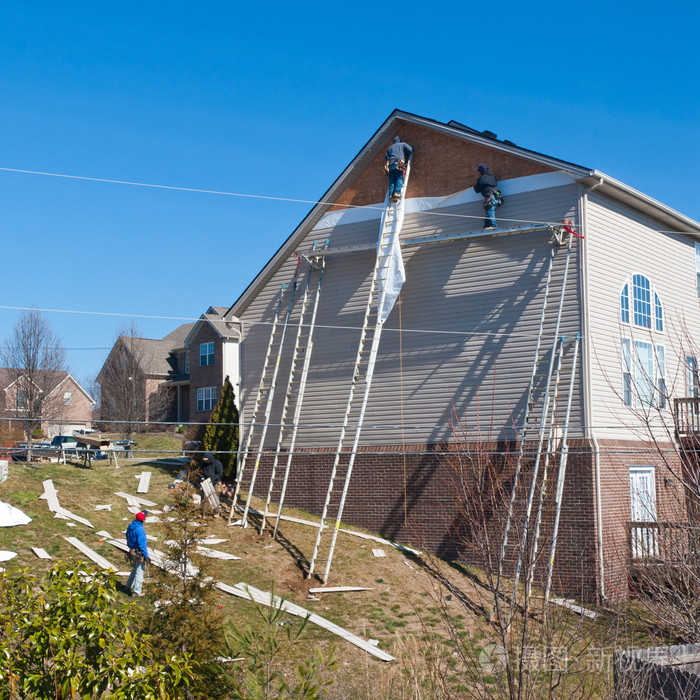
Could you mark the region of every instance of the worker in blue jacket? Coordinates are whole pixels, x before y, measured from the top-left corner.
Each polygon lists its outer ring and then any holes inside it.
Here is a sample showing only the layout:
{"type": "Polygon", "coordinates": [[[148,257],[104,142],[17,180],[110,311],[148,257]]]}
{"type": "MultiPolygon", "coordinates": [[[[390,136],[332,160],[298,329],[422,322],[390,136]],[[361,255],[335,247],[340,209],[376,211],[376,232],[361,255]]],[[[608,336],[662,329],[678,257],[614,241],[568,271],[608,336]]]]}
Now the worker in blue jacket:
{"type": "Polygon", "coordinates": [[[144,524],[146,516],[146,512],[138,512],[135,517],[126,530],[126,539],[129,550],[129,557],[132,563],[132,570],[125,584],[131,595],[137,597],[142,595],[142,586],[144,578],[146,564],[149,560],[147,544],[147,539],[144,524]]]}
{"type": "Polygon", "coordinates": [[[407,165],[411,158],[413,153],[413,148],[396,136],[385,154],[385,170],[389,177],[389,183],[388,194],[390,200],[397,200],[401,197],[401,193],[404,183],[404,175],[407,165]]]}

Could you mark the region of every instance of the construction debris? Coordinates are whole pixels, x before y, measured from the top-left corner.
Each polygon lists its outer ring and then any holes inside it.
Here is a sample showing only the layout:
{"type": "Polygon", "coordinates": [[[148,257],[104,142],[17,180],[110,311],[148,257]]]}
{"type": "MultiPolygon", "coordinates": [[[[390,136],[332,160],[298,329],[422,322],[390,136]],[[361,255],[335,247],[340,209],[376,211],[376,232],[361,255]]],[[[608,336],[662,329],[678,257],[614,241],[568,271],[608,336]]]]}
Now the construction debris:
{"type": "Polygon", "coordinates": [[[597,612],[590,610],[579,605],[573,600],[558,598],[550,598],[551,603],[558,605],[578,614],[595,620],[600,615],[597,612]]]}
{"type": "Polygon", "coordinates": [[[51,556],[47,553],[45,549],[38,547],[32,547],[31,549],[38,558],[43,559],[51,559],[51,556]]]}
{"type": "Polygon", "coordinates": [[[284,601],[277,596],[273,596],[268,592],[261,591],[244,583],[238,583],[234,588],[217,582],[216,587],[227,592],[252,600],[258,604],[273,607],[281,607],[284,612],[307,619],[311,622],[343,638],[358,647],[384,661],[393,661],[394,657],[332,622],[289,601],[284,601]]]}
{"type": "MultiPolygon", "coordinates": [[[[393,661],[394,657],[377,648],[341,627],[318,615],[287,601],[283,602],[280,598],[241,583],[233,586],[214,580],[214,586],[221,591],[268,606],[277,606],[282,605],[282,609],[289,614],[309,619],[309,621],[339,636],[380,659],[386,661],[393,661]]],[[[151,563],[174,574],[172,567],[168,567],[168,561],[166,555],[156,550],[149,551],[151,563]]],[[[125,540],[113,539],[108,543],[123,551],[129,551],[125,540]]],[[[194,576],[199,571],[189,563],[187,570],[187,575],[194,576]]]]}
{"type": "Polygon", "coordinates": [[[47,500],[48,507],[50,511],[55,513],[55,518],[70,519],[85,525],[93,529],[93,525],[88,520],[76,515],[59,505],[56,490],[51,479],[43,481],[44,493],[38,498],[47,500]]]}
{"type": "Polygon", "coordinates": [[[378,558],[386,557],[386,554],[383,549],[372,549],[372,552],[375,557],[380,557],[378,558]]]}
{"type": "Polygon", "coordinates": [[[118,568],[113,565],[103,557],[83,543],[76,537],[64,537],[67,541],[84,554],[102,569],[116,571],[118,568]]]}
{"type": "Polygon", "coordinates": [[[139,483],[137,489],[137,493],[147,493],[150,485],[151,472],[144,472],[137,476],[139,479],[139,483]]]}
{"type": "Polygon", "coordinates": [[[17,553],[15,552],[4,550],[0,550],[0,562],[8,561],[9,560],[17,556],[17,553]]]}
{"type": "Polygon", "coordinates": [[[115,492],[115,494],[125,499],[129,505],[133,505],[155,507],[157,506],[157,504],[148,500],[135,496],[122,492],[115,492]]]}
{"type": "Polygon", "coordinates": [[[103,505],[96,505],[94,509],[96,511],[106,510],[111,512],[111,504],[105,504],[103,505]]]}
{"type": "Polygon", "coordinates": [[[318,587],[309,589],[309,593],[324,593],[345,592],[349,592],[364,591],[375,590],[371,587],[342,586],[337,587],[318,587]]]}
{"type": "Polygon", "coordinates": [[[0,502],[0,527],[9,527],[21,525],[25,525],[31,522],[31,518],[20,510],[7,503],[0,502]]]}

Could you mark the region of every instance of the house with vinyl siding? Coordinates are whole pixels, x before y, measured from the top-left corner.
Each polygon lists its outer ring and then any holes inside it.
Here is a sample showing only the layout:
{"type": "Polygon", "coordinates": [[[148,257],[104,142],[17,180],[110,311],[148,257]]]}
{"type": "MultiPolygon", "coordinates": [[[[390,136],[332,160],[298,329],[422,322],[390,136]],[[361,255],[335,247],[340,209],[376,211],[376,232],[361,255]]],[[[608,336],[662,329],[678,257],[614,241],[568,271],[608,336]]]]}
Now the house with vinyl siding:
{"type": "MultiPolygon", "coordinates": [[[[397,110],[390,115],[223,317],[241,325],[239,392],[242,424],[251,421],[281,287],[292,283],[308,258],[321,251],[325,265],[313,335],[313,345],[285,504],[321,513],[349,392],[374,262],[385,193],[384,153],[396,134],[415,148],[400,239],[407,278],[384,327],[343,520],[397,540],[418,543],[444,556],[460,556],[460,515],[450,490],[445,455],[468,440],[516,452],[525,414],[546,288],[561,288],[562,377],[572,378],[568,431],[569,453],[555,565],[559,590],[585,598],[626,598],[630,555],[630,522],[683,520],[667,457],[678,436],[672,428],[674,400],[698,396],[693,338],[700,338],[698,223],[601,172],[532,151],[455,122],[442,123],[397,110]],[[478,163],[487,163],[497,178],[505,203],[497,209],[498,229],[484,232],[482,198],[472,190],[478,163]],[[553,234],[563,232],[572,245],[553,245],[553,234]],[[578,336],[581,344],[574,367],[573,340],[578,336]]],[[[288,340],[282,351],[277,392],[272,405],[255,495],[265,497],[272,455],[275,451],[294,342],[288,340]]],[[[289,323],[293,325],[300,312],[300,294],[292,307],[289,323]]],[[[568,402],[568,378],[560,388],[559,402],[568,402]]],[[[554,322],[551,308],[543,323],[551,332],[554,322]]]]}

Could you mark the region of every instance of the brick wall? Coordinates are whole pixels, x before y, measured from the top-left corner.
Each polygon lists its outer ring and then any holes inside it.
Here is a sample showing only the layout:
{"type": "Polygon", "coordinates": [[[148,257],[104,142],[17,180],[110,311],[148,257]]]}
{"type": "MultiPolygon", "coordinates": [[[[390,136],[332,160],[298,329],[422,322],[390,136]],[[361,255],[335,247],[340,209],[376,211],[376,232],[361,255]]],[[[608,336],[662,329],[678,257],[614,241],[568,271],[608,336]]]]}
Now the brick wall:
{"type": "MultiPolygon", "coordinates": [[[[502,537],[505,510],[512,484],[512,460],[493,458],[496,463],[510,462],[511,467],[499,468],[500,488],[494,490],[493,508],[489,510],[489,496],[480,499],[488,526],[485,532],[472,527],[474,512],[469,510],[474,501],[475,471],[467,459],[443,445],[411,445],[361,449],[356,458],[343,517],[344,522],[374,531],[389,539],[414,544],[446,558],[457,558],[479,564],[483,562],[483,543],[485,533],[498,545],[491,548],[496,558],[502,537]]],[[[591,450],[586,442],[573,443],[569,460],[557,549],[555,587],[562,593],[591,600],[596,596],[595,516],[591,450]]],[[[285,505],[321,514],[334,455],[333,451],[320,449],[295,455],[285,505]]],[[[506,561],[507,572],[512,573],[520,540],[527,489],[531,481],[531,461],[524,466],[506,561]]],[[[540,551],[549,556],[554,511],[553,498],[554,488],[552,484],[546,492],[540,551]]],[[[262,460],[255,485],[255,495],[263,499],[267,492],[272,455],[266,455],[262,460]]],[[[479,447],[481,456],[489,452],[514,455],[514,449],[504,445],[479,447]]],[[[244,474],[243,489],[248,488],[250,469],[244,474]]],[[[541,581],[544,569],[540,568],[536,575],[541,581]]],[[[286,462],[283,456],[278,470],[283,469],[286,462]]]]}
{"type": "Polygon", "coordinates": [[[211,411],[197,411],[197,389],[205,387],[216,387],[218,400],[223,380],[222,347],[221,336],[207,323],[203,323],[190,343],[190,403],[189,412],[190,420],[194,422],[206,422],[209,418],[211,411]],[[214,341],[214,364],[204,367],[200,366],[200,344],[214,341]]]}
{"type": "Polygon", "coordinates": [[[408,195],[412,197],[426,197],[443,196],[472,187],[478,176],[476,170],[478,163],[485,162],[499,180],[550,172],[554,169],[538,163],[484,146],[472,143],[406,122],[388,138],[385,145],[369,164],[347,188],[339,199],[337,204],[365,205],[383,201],[388,184],[387,177],[384,172],[385,153],[396,134],[414,148],[414,167],[411,172],[408,195]]]}
{"type": "Polygon", "coordinates": [[[621,440],[599,441],[601,469],[601,496],[603,516],[603,542],[606,596],[614,601],[625,599],[628,595],[628,542],[626,527],[631,518],[630,466],[655,466],[655,477],[657,518],[659,522],[677,522],[685,519],[684,503],[678,480],[671,470],[681,475],[682,467],[676,450],[672,444],[654,444],[621,440]]]}

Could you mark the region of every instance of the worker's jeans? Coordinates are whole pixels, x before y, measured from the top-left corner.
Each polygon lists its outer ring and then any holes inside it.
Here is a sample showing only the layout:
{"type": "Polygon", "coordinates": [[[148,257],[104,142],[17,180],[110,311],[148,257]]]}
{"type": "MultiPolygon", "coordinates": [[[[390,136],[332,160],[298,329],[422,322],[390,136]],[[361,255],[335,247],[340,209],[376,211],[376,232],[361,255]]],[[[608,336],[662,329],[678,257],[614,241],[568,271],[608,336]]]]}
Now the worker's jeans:
{"type": "Polygon", "coordinates": [[[497,228],[497,223],[495,217],[495,213],[497,205],[497,199],[493,194],[488,197],[485,197],[483,203],[485,215],[484,222],[484,228],[491,227],[497,228]]]}
{"type": "Polygon", "coordinates": [[[144,578],[145,568],[145,561],[141,561],[135,560],[133,564],[131,572],[126,583],[126,588],[131,590],[135,594],[140,595],[142,591],[142,586],[144,578]]]}
{"type": "Polygon", "coordinates": [[[390,168],[389,173],[389,183],[388,194],[390,198],[393,195],[400,195],[404,182],[404,171],[397,168],[390,168]]]}

